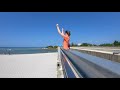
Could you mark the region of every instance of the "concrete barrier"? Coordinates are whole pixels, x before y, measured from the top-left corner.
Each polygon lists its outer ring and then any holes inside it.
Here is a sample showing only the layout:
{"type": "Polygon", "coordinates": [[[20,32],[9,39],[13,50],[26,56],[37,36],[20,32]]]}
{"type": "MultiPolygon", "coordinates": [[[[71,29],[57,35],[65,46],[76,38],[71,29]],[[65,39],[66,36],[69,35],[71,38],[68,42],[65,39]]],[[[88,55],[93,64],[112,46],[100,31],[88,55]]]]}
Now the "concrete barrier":
{"type": "Polygon", "coordinates": [[[95,56],[99,57],[113,61],[118,62],[120,62],[120,54],[113,54],[113,52],[108,52],[96,50],[90,50],[88,49],[89,50],[85,49],[81,48],[83,49],[79,48],[71,48],[74,49],[83,53],[89,54],[95,56]]]}

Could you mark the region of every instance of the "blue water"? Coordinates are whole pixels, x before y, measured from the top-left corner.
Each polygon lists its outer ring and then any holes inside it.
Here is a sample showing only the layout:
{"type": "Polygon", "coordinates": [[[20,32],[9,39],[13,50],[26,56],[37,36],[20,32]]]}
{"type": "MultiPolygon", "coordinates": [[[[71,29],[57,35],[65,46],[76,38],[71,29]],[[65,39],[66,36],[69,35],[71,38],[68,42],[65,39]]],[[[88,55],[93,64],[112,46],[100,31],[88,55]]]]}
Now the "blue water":
{"type": "Polygon", "coordinates": [[[48,49],[40,48],[36,47],[38,48],[34,47],[0,47],[0,54],[28,54],[41,53],[46,53],[57,52],[57,49],[48,49]]]}

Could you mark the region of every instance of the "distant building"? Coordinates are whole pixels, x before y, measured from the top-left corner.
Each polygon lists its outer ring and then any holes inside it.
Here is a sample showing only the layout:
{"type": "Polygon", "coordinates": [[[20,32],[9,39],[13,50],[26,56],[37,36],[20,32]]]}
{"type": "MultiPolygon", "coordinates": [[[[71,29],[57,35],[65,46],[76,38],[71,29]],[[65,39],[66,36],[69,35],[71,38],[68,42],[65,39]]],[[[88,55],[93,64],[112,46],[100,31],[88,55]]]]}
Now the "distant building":
{"type": "Polygon", "coordinates": [[[82,43],[78,43],[78,46],[82,45],[80,44],[82,43]]]}

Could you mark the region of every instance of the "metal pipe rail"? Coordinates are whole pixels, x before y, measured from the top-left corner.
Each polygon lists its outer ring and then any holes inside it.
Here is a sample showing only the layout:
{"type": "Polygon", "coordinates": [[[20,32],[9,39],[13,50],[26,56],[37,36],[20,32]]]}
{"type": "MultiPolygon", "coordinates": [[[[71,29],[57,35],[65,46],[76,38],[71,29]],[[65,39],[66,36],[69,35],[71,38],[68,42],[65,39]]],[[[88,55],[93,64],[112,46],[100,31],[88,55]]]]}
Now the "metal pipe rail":
{"type": "Polygon", "coordinates": [[[95,64],[96,63],[93,63],[84,58],[79,56],[72,52],[68,50],[63,50],[65,49],[60,48],[60,54],[62,66],[63,70],[64,78],[117,78],[119,77],[120,79],[120,75],[117,74],[107,69],[95,64]]]}
{"type": "Polygon", "coordinates": [[[61,61],[63,70],[64,78],[83,78],[81,74],[80,76],[80,74],[71,62],[68,58],[64,53],[62,49],[60,49],[60,54],[61,52],[60,56],[61,54],[60,58],[61,56],[61,61]]]}

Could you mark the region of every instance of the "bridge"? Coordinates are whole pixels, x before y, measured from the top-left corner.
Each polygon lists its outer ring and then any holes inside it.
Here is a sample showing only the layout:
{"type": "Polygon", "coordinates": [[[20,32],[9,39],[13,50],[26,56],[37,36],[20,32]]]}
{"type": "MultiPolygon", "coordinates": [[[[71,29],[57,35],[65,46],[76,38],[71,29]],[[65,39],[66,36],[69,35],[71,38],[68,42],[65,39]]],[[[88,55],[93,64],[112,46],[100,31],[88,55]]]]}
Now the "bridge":
{"type": "Polygon", "coordinates": [[[105,58],[103,58],[93,55],[86,53],[84,53],[80,51],[73,49],[68,50],[68,51],[63,49],[59,47],[58,50],[58,78],[60,77],[65,78],[120,78],[120,63],[115,61],[109,60],[105,58]]]}

